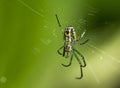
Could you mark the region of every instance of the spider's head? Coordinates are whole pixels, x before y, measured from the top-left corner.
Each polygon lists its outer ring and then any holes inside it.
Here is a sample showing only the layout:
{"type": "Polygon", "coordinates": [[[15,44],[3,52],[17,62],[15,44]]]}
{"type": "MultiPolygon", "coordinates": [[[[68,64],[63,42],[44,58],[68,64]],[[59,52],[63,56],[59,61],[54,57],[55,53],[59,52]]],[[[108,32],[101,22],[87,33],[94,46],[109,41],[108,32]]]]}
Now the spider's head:
{"type": "Polygon", "coordinates": [[[70,26],[66,28],[66,30],[71,32],[74,28],[70,26]]]}
{"type": "Polygon", "coordinates": [[[71,26],[70,26],[65,29],[70,32],[71,32],[71,33],[75,31],[75,29],[71,26]]]}

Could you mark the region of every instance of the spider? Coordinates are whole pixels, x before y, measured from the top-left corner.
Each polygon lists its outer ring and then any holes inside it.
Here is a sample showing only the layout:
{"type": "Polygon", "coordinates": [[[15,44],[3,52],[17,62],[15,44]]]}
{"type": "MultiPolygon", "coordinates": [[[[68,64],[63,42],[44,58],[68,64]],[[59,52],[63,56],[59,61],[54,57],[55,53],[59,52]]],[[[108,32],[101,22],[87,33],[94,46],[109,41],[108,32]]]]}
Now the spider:
{"type": "MultiPolygon", "coordinates": [[[[78,45],[84,45],[85,44],[90,40],[88,39],[85,41],[81,43],[79,43],[80,38],[78,38],[76,37],[76,33],[74,28],[70,26],[69,26],[67,27],[66,27],[65,31],[63,33],[64,41],[64,45],[60,47],[57,51],[59,55],[61,55],[66,58],[69,58],[70,56],[70,60],[69,64],[62,64],[62,66],[67,67],[69,67],[71,65],[73,58],[74,55],[75,57],[79,63],[80,67],[80,77],[75,78],[77,79],[81,79],[83,76],[83,72],[82,68],[85,67],[86,67],[86,62],[83,55],[77,50],[73,47],[78,43],[78,45]],[[80,61],[80,58],[78,56],[78,55],[82,58],[80,61]],[[59,52],[62,50],[63,48],[63,52],[59,52]],[[82,63],[81,61],[82,59],[82,63]]],[[[57,14],[55,15],[58,23],[59,27],[61,27],[60,21],[59,20],[57,14]]]]}

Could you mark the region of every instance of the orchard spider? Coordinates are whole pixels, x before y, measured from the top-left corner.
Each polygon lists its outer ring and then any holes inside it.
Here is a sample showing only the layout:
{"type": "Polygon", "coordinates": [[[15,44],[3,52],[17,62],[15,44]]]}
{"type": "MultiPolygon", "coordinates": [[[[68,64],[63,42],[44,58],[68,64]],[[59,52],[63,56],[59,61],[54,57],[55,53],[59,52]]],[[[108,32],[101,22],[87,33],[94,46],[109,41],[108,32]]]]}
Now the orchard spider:
{"type": "MultiPolygon", "coordinates": [[[[62,64],[62,66],[67,67],[69,67],[71,65],[73,58],[74,55],[75,57],[79,63],[80,67],[80,74],[81,72],[80,77],[77,77],[77,79],[81,79],[83,77],[83,73],[82,68],[85,67],[86,67],[86,63],[84,57],[79,51],[74,48],[74,47],[78,42],[78,45],[84,45],[85,44],[90,40],[88,39],[82,43],[79,43],[80,38],[77,38],[76,35],[75,29],[73,27],[69,26],[70,27],[66,27],[65,31],[63,32],[64,40],[64,45],[60,47],[57,51],[59,55],[61,55],[66,58],[69,58],[67,57],[71,56],[70,59],[70,60],[69,64],[65,65],[66,64],[62,64]],[[79,59],[78,54],[82,59],[81,60],[79,59]],[[63,52],[59,52],[61,51],[62,48],[63,50],[63,52]],[[82,63],[81,61],[82,60],[82,63]]],[[[59,20],[57,14],[55,15],[58,23],[59,27],[61,27],[60,21],[59,20]]]]}

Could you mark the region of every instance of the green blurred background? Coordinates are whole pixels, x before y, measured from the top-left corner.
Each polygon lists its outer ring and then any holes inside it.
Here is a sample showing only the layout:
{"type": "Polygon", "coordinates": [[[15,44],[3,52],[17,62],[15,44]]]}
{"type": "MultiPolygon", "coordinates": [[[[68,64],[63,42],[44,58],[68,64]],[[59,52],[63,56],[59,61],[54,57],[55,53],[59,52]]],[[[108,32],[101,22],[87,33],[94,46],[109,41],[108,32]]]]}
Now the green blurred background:
{"type": "Polygon", "coordinates": [[[120,56],[119,52],[120,48],[120,38],[119,40],[120,34],[120,1],[118,0],[0,0],[0,88],[120,88],[120,56]],[[58,14],[63,30],[67,26],[73,26],[76,30],[78,36],[81,36],[85,29],[84,17],[87,19],[87,28],[86,32],[84,36],[81,40],[81,42],[89,38],[90,40],[87,45],[80,46],[76,46],[76,49],[80,51],[85,57],[87,63],[87,67],[83,69],[84,75],[83,80],[78,80],[74,78],[80,76],[79,69],[79,65],[75,58],[74,59],[71,67],[67,68],[62,67],[60,63],[68,63],[70,59],[65,59],[56,53],[57,49],[63,45],[63,37],[56,21],[55,14],[58,14]]]}

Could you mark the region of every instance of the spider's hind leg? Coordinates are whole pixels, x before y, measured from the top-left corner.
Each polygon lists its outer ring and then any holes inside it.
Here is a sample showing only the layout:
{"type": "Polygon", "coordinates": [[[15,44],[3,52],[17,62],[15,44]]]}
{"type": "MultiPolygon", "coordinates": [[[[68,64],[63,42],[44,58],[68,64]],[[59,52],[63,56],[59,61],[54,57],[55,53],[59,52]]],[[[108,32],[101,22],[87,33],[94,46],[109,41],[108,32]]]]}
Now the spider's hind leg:
{"type": "Polygon", "coordinates": [[[79,59],[75,52],[74,51],[74,55],[78,61],[80,66],[80,77],[75,78],[78,79],[82,79],[83,75],[83,72],[82,67],[83,67],[80,60],[79,59]]]}
{"type": "Polygon", "coordinates": [[[81,62],[79,58],[77,56],[76,58],[79,63],[79,65],[80,63],[82,67],[86,67],[86,62],[83,55],[78,51],[79,50],[74,49],[75,52],[82,57],[83,63],[83,65],[81,62]]]}
{"type": "Polygon", "coordinates": [[[65,46],[61,46],[57,51],[59,55],[64,55],[59,51],[65,46]]]}
{"type": "Polygon", "coordinates": [[[80,69],[81,75],[80,77],[76,77],[76,79],[82,79],[83,75],[82,65],[80,65],[80,69]]]}
{"type": "Polygon", "coordinates": [[[73,58],[73,54],[71,54],[71,56],[69,64],[65,65],[66,64],[62,64],[62,66],[67,67],[69,67],[71,65],[73,58]]]}

